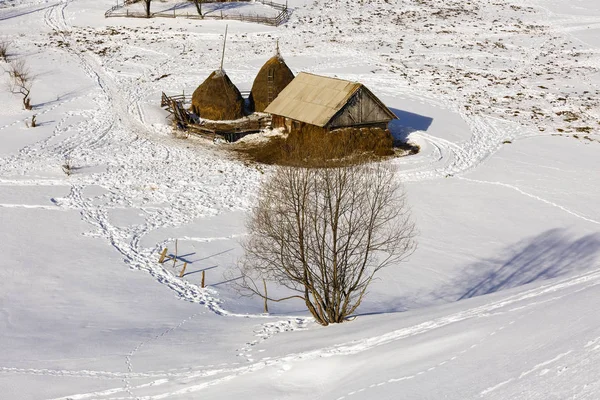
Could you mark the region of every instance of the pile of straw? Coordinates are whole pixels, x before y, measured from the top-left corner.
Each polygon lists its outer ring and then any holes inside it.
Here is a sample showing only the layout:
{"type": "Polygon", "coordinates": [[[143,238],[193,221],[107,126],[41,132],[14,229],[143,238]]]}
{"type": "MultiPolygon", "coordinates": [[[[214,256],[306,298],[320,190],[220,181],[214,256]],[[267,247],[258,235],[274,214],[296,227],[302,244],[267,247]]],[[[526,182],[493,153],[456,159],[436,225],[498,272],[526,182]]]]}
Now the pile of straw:
{"type": "Polygon", "coordinates": [[[216,70],[194,91],[192,98],[192,111],[200,117],[204,119],[215,120],[234,120],[244,117],[244,100],[240,92],[223,70],[216,70]]]}

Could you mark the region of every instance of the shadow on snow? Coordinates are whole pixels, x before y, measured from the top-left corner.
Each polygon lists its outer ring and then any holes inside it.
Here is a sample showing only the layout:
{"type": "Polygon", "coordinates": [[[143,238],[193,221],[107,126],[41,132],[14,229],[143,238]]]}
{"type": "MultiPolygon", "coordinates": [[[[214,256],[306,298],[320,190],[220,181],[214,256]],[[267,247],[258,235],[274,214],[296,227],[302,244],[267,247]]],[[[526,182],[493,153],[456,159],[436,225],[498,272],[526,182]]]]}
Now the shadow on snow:
{"type": "Polygon", "coordinates": [[[395,141],[405,143],[411,132],[420,131],[427,131],[433,121],[433,119],[429,117],[405,111],[393,108],[389,108],[398,118],[397,120],[393,120],[389,123],[388,127],[395,141]]]}
{"type": "Polygon", "coordinates": [[[465,280],[468,284],[458,300],[470,298],[520,286],[535,282],[554,278],[569,274],[580,273],[590,268],[600,257],[600,233],[591,234],[575,239],[562,229],[554,229],[545,232],[529,241],[507,248],[502,256],[495,258],[482,260],[467,268],[465,280]]]}

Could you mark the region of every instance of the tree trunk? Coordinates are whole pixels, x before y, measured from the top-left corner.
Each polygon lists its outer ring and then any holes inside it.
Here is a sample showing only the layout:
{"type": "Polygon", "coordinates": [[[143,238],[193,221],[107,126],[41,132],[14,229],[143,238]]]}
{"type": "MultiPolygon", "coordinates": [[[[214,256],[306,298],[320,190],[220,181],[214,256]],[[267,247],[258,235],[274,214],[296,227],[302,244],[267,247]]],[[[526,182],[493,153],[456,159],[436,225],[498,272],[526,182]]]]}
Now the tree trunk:
{"type": "Polygon", "coordinates": [[[151,0],[144,0],[145,4],[146,12],[146,17],[149,18],[151,17],[151,13],[150,8],[151,4],[151,0]]]}
{"type": "Polygon", "coordinates": [[[199,16],[203,17],[202,12],[201,6],[202,2],[202,0],[194,0],[195,5],[199,16]]]}

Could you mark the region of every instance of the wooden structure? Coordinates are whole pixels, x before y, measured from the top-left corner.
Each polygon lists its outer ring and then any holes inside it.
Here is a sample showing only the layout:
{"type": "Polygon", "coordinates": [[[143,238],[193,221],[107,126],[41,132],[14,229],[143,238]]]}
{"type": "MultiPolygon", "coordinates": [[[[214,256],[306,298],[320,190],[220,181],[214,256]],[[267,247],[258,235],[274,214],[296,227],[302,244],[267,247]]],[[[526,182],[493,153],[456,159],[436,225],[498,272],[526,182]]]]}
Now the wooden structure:
{"type": "Polygon", "coordinates": [[[173,117],[173,120],[176,125],[178,129],[185,130],[188,125],[192,122],[191,117],[185,109],[183,105],[186,101],[185,94],[168,97],[163,91],[161,98],[161,107],[165,108],[173,117]]]}
{"type": "Polygon", "coordinates": [[[233,142],[246,135],[252,133],[256,133],[266,128],[271,127],[271,117],[269,114],[259,113],[233,121],[205,121],[199,120],[185,108],[189,105],[191,98],[185,94],[169,96],[162,92],[161,101],[161,107],[168,111],[173,122],[176,128],[187,133],[211,139],[222,138],[229,142],[233,142]]]}
{"type": "Polygon", "coordinates": [[[380,128],[385,130],[390,121],[397,118],[367,87],[359,83],[311,74],[302,72],[290,84],[285,87],[274,101],[264,111],[273,115],[273,128],[284,128],[287,132],[300,131],[307,125],[320,128],[327,131],[343,128],[380,128]]]}
{"type": "MultiPolygon", "coordinates": [[[[165,11],[163,12],[153,12],[149,18],[163,17],[161,18],[181,18],[201,20],[209,19],[230,20],[234,20],[276,26],[286,23],[289,19],[291,12],[286,3],[279,3],[269,0],[237,0],[241,2],[248,2],[255,1],[271,7],[278,11],[278,15],[274,17],[270,17],[265,15],[250,14],[232,13],[223,14],[222,9],[218,15],[213,13],[209,14],[199,15],[196,13],[177,13],[175,7],[172,12],[165,11]]],[[[145,12],[139,11],[131,11],[126,7],[134,1],[125,1],[125,2],[114,6],[105,12],[105,18],[114,17],[144,18],[148,18],[145,12]]],[[[228,2],[227,0],[223,1],[217,1],[209,0],[202,3],[224,2],[228,2]]]]}

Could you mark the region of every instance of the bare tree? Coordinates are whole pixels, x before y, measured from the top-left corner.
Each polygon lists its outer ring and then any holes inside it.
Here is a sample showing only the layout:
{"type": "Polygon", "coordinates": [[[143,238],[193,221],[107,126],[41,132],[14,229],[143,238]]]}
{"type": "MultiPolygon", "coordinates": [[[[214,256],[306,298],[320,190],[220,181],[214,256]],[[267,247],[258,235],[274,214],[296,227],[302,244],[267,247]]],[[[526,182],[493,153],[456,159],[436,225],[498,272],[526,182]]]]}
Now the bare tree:
{"type": "Polygon", "coordinates": [[[198,13],[200,17],[203,17],[202,10],[202,6],[203,0],[194,0],[195,5],[198,13]]]}
{"type": "Polygon", "coordinates": [[[357,309],[376,273],[384,267],[397,264],[413,252],[416,246],[414,238],[416,232],[406,205],[403,189],[390,165],[383,163],[362,165],[340,165],[329,168],[310,168],[278,167],[271,179],[265,182],[260,190],[258,204],[253,208],[247,227],[250,235],[243,245],[245,256],[240,265],[241,278],[237,280],[237,286],[243,293],[259,296],[270,301],[279,301],[295,298],[302,299],[319,324],[341,323],[357,309]],[[258,286],[264,278],[292,291],[288,297],[272,298],[258,286]]]}
{"type": "Polygon", "coordinates": [[[32,109],[30,102],[30,94],[33,82],[33,78],[24,60],[19,60],[10,63],[8,72],[10,77],[9,90],[13,93],[22,95],[23,107],[28,110],[32,109]]]}
{"type": "Polygon", "coordinates": [[[146,16],[148,18],[152,17],[151,16],[151,1],[153,0],[143,0],[145,8],[146,16]]]}

